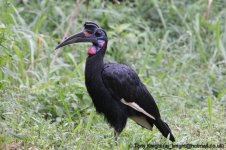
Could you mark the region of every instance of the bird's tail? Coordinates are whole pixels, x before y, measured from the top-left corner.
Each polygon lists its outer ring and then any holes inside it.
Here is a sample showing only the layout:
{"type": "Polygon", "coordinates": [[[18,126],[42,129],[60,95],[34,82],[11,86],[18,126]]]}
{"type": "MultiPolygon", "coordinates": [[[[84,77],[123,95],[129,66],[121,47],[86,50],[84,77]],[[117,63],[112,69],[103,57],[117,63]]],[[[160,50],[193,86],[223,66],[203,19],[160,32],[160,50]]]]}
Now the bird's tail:
{"type": "Polygon", "coordinates": [[[172,133],[171,132],[171,131],[167,123],[166,123],[159,118],[160,119],[155,120],[155,125],[162,134],[164,137],[168,138],[169,136],[169,138],[173,143],[175,140],[175,139],[172,133]]]}

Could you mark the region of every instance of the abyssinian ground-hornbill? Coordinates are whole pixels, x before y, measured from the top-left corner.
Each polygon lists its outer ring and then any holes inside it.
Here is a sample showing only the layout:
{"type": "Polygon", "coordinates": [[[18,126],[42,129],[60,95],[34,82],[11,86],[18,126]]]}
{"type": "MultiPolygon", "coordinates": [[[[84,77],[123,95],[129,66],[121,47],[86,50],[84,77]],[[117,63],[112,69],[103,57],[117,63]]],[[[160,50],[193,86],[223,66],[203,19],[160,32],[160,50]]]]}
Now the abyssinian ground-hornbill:
{"type": "Polygon", "coordinates": [[[109,123],[114,129],[115,136],[116,140],[118,136],[124,128],[126,124],[128,118],[132,119],[138,124],[147,129],[152,130],[154,124],[164,137],[168,138],[172,141],[176,141],[168,125],[162,120],[157,106],[153,98],[149,92],[140,80],[138,76],[133,69],[127,66],[122,64],[108,63],[104,63],[103,59],[106,51],[107,45],[108,40],[106,32],[96,24],[92,22],[85,22],[84,29],[80,32],[76,34],[69,37],[59,44],[56,49],[69,44],[83,42],[91,42],[92,46],[88,50],[88,57],[86,61],[85,72],[85,82],[88,92],[91,97],[97,112],[104,114],[105,117],[109,123]]]}

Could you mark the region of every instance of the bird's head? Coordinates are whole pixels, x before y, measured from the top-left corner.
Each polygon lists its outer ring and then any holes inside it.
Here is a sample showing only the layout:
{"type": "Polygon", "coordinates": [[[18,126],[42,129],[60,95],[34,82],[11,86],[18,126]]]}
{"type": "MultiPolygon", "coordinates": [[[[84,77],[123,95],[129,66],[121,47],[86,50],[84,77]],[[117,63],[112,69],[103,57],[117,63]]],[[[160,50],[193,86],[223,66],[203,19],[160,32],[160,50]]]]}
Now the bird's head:
{"type": "Polygon", "coordinates": [[[56,48],[57,49],[66,45],[73,44],[71,43],[89,42],[93,43],[93,45],[89,48],[88,53],[89,56],[92,56],[96,54],[100,51],[104,51],[106,50],[107,42],[107,35],[105,31],[96,24],[92,22],[85,22],[84,27],[84,29],[80,32],[73,35],[67,38],[59,44],[56,48]]]}

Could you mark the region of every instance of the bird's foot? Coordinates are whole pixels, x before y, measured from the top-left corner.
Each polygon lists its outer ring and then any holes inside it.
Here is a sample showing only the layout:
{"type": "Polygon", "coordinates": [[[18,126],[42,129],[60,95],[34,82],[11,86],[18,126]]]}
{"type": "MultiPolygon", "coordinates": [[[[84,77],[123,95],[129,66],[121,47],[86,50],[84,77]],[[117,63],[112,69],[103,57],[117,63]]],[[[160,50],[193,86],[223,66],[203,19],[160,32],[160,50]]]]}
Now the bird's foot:
{"type": "Polygon", "coordinates": [[[118,144],[118,139],[119,133],[116,131],[114,131],[114,139],[117,146],[118,144]]]}

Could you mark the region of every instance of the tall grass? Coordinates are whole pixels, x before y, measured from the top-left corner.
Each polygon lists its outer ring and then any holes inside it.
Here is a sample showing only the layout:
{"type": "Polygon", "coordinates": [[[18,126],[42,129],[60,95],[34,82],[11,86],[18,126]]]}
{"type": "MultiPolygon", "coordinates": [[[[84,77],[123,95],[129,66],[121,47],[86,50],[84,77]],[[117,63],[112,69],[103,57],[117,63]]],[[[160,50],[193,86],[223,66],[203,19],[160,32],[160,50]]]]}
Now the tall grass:
{"type": "Polygon", "coordinates": [[[204,143],[215,144],[225,143],[225,115],[226,85],[226,32],[225,28],[226,4],[223,0],[213,1],[207,18],[203,17],[207,8],[208,2],[204,0],[198,1],[181,1],[177,0],[165,1],[141,1],[137,0],[131,1],[124,1],[119,4],[114,4],[109,1],[59,1],[49,0],[24,2],[20,1],[2,0],[0,4],[0,115],[0,148],[6,149],[13,146],[23,149],[34,147],[41,149],[89,149],[93,146],[97,149],[129,149],[134,148],[135,143],[143,144],[152,143],[168,143],[155,128],[152,132],[142,128],[129,120],[126,128],[119,137],[119,144],[115,145],[113,138],[113,131],[107,124],[102,116],[97,115],[84,85],[84,68],[87,45],[74,45],[66,47],[56,55],[55,47],[65,35],[70,35],[82,29],[84,21],[91,20],[96,22],[107,31],[109,40],[108,50],[104,61],[123,63],[129,65],[135,70],[154,97],[160,109],[163,119],[167,121],[176,137],[176,144],[200,144],[204,143]],[[75,18],[71,19],[71,13],[75,18]],[[73,11],[78,13],[73,15],[73,11]]]}

